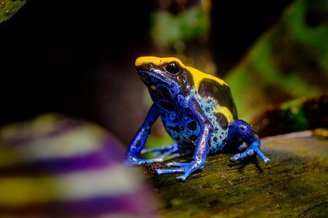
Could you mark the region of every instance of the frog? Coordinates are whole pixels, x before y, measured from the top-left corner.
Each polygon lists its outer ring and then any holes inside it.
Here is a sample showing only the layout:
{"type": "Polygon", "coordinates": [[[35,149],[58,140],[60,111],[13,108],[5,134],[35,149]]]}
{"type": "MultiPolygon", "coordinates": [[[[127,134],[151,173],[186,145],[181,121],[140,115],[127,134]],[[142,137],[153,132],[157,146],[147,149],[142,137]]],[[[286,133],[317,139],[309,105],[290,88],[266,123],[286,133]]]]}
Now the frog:
{"type": "Polygon", "coordinates": [[[205,73],[190,66],[185,65],[181,60],[175,57],[140,56],[135,61],[135,66],[137,73],[141,80],[148,89],[152,103],[144,121],[134,136],[129,145],[127,150],[126,161],[129,165],[149,165],[160,162],[166,162],[165,167],[155,169],[154,173],[158,175],[167,174],[182,174],[175,178],[180,181],[186,181],[189,176],[195,172],[201,170],[204,166],[209,155],[213,155],[225,152],[233,152],[233,156],[229,160],[234,162],[243,161],[253,156],[257,156],[266,163],[271,160],[266,157],[261,149],[261,141],[251,126],[245,121],[238,118],[236,108],[229,85],[222,79],[211,74],[205,73]],[[157,119],[161,119],[164,128],[168,134],[173,140],[173,144],[162,147],[152,148],[145,148],[147,139],[150,134],[153,125],[157,119]],[[192,158],[189,162],[179,162],[171,159],[189,154],[192,158]],[[151,155],[151,158],[144,158],[145,154],[151,155]],[[169,160],[173,161],[166,163],[169,160]]]}

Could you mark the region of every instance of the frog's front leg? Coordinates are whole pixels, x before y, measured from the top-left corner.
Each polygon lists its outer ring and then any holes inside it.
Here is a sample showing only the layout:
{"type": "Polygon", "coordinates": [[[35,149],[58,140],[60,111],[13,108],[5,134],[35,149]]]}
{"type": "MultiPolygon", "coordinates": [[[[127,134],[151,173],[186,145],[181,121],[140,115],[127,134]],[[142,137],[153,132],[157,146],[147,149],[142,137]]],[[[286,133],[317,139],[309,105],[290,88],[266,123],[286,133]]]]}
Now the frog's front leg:
{"type": "Polygon", "coordinates": [[[232,157],[229,159],[232,161],[238,161],[243,160],[247,158],[256,154],[257,155],[266,163],[270,161],[263,153],[260,147],[261,143],[259,138],[256,135],[250,125],[246,122],[242,120],[236,120],[229,124],[229,126],[227,140],[226,140],[228,145],[233,143],[235,141],[241,141],[246,143],[247,145],[246,149],[241,153],[236,154],[232,157]]]}
{"type": "Polygon", "coordinates": [[[140,157],[142,150],[144,147],[149,134],[152,126],[159,116],[159,112],[158,107],[154,104],[153,104],[150,109],[148,113],[144,122],[132,140],[129,146],[127,154],[127,163],[132,165],[136,165],[145,164],[149,162],[148,160],[142,159],[140,157]]]}
{"type": "Polygon", "coordinates": [[[184,174],[176,178],[179,180],[184,181],[188,178],[190,174],[197,170],[201,169],[204,165],[206,161],[207,156],[209,152],[209,141],[211,133],[213,129],[212,125],[210,123],[204,115],[202,110],[198,103],[195,99],[190,99],[188,105],[192,113],[198,121],[201,126],[202,131],[199,137],[196,142],[196,146],[192,161],[188,163],[182,163],[176,162],[168,163],[167,166],[175,168],[157,169],[154,171],[158,174],[165,174],[180,173],[184,174]]]}

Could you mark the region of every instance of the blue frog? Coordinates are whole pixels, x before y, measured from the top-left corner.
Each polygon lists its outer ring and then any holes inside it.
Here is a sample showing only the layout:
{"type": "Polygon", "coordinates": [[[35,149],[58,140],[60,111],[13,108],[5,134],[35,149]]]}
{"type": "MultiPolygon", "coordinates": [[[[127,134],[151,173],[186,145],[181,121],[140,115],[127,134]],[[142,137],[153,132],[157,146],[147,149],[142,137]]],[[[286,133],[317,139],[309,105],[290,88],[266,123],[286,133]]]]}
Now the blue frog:
{"type": "Polygon", "coordinates": [[[192,153],[193,157],[190,162],[184,163],[174,161],[166,164],[167,168],[158,169],[154,170],[156,174],[165,174],[182,173],[176,179],[184,181],[194,172],[203,167],[209,154],[215,154],[221,152],[229,151],[240,152],[231,157],[231,161],[240,161],[257,154],[264,162],[270,161],[263,153],[260,148],[260,140],[247,122],[237,119],[237,112],[230,89],[227,83],[221,79],[209,74],[204,73],[194,68],[184,65],[181,60],[174,57],[167,57],[163,58],[150,56],[136,58],[135,65],[139,76],[148,89],[153,102],[144,122],[139,129],[129,146],[127,154],[127,162],[131,165],[136,165],[151,164],[155,162],[162,162],[170,157],[179,156],[183,154],[192,153]],[[151,127],[158,118],[161,118],[163,124],[167,132],[175,143],[165,147],[144,149],[147,138],[150,133],[151,127]],[[148,159],[141,158],[141,154],[152,153],[155,157],[148,159]]]}

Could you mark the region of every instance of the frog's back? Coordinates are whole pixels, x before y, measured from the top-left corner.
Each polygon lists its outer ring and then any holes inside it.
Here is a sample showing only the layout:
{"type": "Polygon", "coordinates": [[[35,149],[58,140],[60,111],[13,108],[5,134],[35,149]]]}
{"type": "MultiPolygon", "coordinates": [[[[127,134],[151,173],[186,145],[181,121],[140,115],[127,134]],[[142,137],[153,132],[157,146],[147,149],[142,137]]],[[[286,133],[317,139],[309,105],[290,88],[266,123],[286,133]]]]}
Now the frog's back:
{"type": "Polygon", "coordinates": [[[215,111],[219,116],[219,114],[223,116],[227,119],[228,123],[232,122],[235,119],[237,119],[237,112],[236,107],[233,100],[232,94],[230,88],[226,82],[219,78],[212,75],[201,72],[189,66],[188,69],[193,75],[194,80],[194,84],[198,94],[203,98],[212,98],[216,101],[218,105],[216,107],[215,111]]]}

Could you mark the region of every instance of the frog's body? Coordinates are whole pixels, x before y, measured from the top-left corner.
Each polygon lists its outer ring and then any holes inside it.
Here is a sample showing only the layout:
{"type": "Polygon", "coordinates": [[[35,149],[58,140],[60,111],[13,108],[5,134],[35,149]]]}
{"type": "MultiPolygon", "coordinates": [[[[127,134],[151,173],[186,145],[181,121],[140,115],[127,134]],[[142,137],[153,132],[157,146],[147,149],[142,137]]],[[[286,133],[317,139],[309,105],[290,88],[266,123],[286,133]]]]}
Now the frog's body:
{"type": "Polygon", "coordinates": [[[160,169],[155,170],[158,174],[171,173],[185,173],[177,179],[184,180],[193,172],[203,167],[209,153],[213,154],[221,151],[229,147],[237,148],[245,141],[249,146],[243,153],[235,155],[231,160],[240,160],[256,153],[265,161],[270,160],[263,155],[260,149],[260,144],[259,140],[253,132],[250,126],[245,122],[237,119],[237,113],[230,90],[227,84],[222,80],[209,74],[203,73],[191,67],[185,66],[178,58],[162,58],[147,56],[138,58],[135,63],[139,76],[149,89],[153,104],[143,124],[130,144],[128,152],[128,162],[131,164],[149,164],[155,162],[162,161],[172,155],[178,155],[194,151],[193,161],[189,163],[179,163],[175,162],[167,164],[176,168],[160,169]],[[151,127],[158,117],[160,117],[167,132],[176,143],[167,147],[156,149],[143,149],[151,127]],[[140,159],[141,153],[151,152],[158,153],[159,155],[152,159],[140,159]]]}

